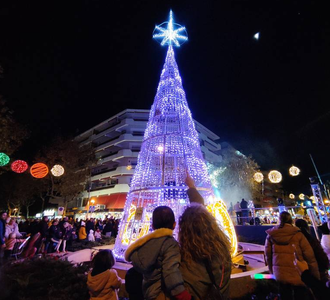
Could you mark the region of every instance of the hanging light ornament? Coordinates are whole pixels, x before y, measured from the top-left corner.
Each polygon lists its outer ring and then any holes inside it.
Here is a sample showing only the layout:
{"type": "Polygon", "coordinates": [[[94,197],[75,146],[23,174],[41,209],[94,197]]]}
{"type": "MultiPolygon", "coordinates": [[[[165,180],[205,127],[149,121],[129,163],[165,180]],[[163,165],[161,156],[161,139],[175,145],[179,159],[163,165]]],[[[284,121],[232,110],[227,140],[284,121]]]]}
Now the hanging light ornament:
{"type": "Polygon", "coordinates": [[[51,174],[52,172],[53,176],[58,177],[62,176],[64,173],[64,168],[60,165],[54,165],[51,170],[51,174]]]}
{"type": "Polygon", "coordinates": [[[12,171],[13,171],[20,174],[21,173],[25,172],[28,168],[28,164],[25,161],[21,160],[18,160],[14,161],[11,165],[11,167],[12,171]]]}
{"type": "Polygon", "coordinates": [[[30,168],[30,172],[33,177],[37,178],[41,178],[45,177],[48,173],[49,171],[47,165],[46,165],[42,163],[36,163],[30,168]]]}
{"type": "Polygon", "coordinates": [[[294,199],[295,197],[295,195],[291,193],[290,192],[289,197],[290,199],[294,199]]]}
{"type": "Polygon", "coordinates": [[[314,196],[310,196],[310,199],[313,201],[311,202],[315,202],[315,197],[314,196]]]}
{"type": "Polygon", "coordinates": [[[292,166],[291,168],[290,166],[289,173],[291,176],[298,176],[300,173],[300,169],[298,167],[294,166],[292,166]]]}
{"type": "Polygon", "coordinates": [[[256,172],[253,177],[256,182],[261,183],[264,179],[264,175],[260,172],[256,172]]]}
{"type": "Polygon", "coordinates": [[[304,200],[305,195],[302,193],[300,195],[299,193],[299,198],[300,200],[304,200]]]}
{"type": "Polygon", "coordinates": [[[0,166],[4,166],[8,164],[10,160],[9,156],[7,154],[0,152],[0,166]]]}
{"type": "Polygon", "coordinates": [[[277,183],[281,182],[282,178],[282,174],[279,171],[273,170],[269,172],[268,176],[269,180],[273,183],[277,183]]]}

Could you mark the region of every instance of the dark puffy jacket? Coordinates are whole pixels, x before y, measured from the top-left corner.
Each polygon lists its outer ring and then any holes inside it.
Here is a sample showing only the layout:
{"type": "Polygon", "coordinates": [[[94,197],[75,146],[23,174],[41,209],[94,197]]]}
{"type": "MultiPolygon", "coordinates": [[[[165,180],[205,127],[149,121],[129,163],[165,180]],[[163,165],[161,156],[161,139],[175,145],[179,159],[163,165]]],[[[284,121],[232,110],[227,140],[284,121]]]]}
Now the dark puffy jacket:
{"type": "MultiPolygon", "coordinates": [[[[182,260],[180,270],[182,274],[185,284],[185,286],[189,292],[194,298],[196,300],[205,298],[212,284],[211,280],[209,276],[204,263],[202,260],[198,262],[193,261],[189,264],[182,260]]],[[[220,259],[216,259],[212,260],[211,265],[212,271],[217,285],[220,285],[222,279],[221,290],[222,294],[227,297],[229,293],[229,283],[231,272],[231,258],[229,248],[226,259],[222,261],[220,259]]],[[[204,204],[204,200],[197,190],[194,188],[190,188],[187,192],[189,199],[191,203],[195,203],[204,204]]]]}
{"type": "Polygon", "coordinates": [[[289,224],[285,224],[284,227],[276,226],[266,231],[268,235],[266,239],[265,248],[265,253],[270,273],[274,274],[277,281],[294,285],[304,285],[293,263],[294,259],[294,251],[296,250],[299,260],[304,260],[308,263],[309,269],[313,275],[318,279],[320,279],[317,262],[313,250],[305,237],[299,229],[289,224]]]}
{"type": "Polygon", "coordinates": [[[162,292],[170,294],[173,296],[185,291],[183,280],[179,269],[181,258],[179,246],[177,242],[173,237],[173,230],[161,228],[139,239],[128,247],[125,253],[125,258],[127,261],[131,261],[135,269],[139,272],[143,274],[143,291],[145,299],[149,300],[154,299],[162,292]],[[164,291],[162,288],[162,281],[164,285],[164,291]]]}

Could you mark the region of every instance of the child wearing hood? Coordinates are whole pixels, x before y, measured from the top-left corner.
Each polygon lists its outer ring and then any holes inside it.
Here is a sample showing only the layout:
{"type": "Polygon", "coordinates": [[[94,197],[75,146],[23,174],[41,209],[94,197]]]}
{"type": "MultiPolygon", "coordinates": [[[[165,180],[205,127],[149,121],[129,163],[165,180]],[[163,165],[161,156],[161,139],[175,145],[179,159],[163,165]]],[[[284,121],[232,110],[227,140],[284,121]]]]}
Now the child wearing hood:
{"type": "Polygon", "coordinates": [[[183,279],[179,269],[181,261],[180,249],[178,243],[173,236],[173,231],[176,225],[174,214],[171,208],[166,206],[159,206],[153,211],[152,222],[152,227],[154,231],[137,240],[128,247],[125,253],[125,261],[131,261],[136,271],[143,274],[143,281],[142,288],[145,300],[171,299],[182,300],[190,300],[191,296],[185,288],[183,279]]]}
{"type": "Polygon", "coordinates": [[[89,290],[90,296],[90,300],[118,300],[118,295],[117,291],[120,287],[122,282],[121,278],[117,274],[116,270],[112,269],[115,263],[115,259],[113,255],[111,250],[100,250],[95,256],[92,262],[93,264],[93,270],[88,274],[87,285],[89,290]]]}

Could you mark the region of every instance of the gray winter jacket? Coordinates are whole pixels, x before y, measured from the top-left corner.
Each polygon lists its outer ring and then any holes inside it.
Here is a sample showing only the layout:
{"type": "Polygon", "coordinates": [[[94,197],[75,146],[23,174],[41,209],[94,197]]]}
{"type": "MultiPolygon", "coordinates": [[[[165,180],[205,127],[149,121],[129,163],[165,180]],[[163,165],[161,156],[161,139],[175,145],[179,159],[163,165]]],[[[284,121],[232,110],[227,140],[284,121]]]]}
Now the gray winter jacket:
{"type": "Polygon", "coordinates": [[[128,247],[125,253],[125,261],[131,261],[137,271],[143,274],[143,291],[145,299],[149,300],[154,299],[162,292],[169,294],[173,296],[185,291],[183,280],[179,269],[181,258],[179,246],[177,242],[173,237],[173,230],[161,228],[139,239],[128,247]]]}

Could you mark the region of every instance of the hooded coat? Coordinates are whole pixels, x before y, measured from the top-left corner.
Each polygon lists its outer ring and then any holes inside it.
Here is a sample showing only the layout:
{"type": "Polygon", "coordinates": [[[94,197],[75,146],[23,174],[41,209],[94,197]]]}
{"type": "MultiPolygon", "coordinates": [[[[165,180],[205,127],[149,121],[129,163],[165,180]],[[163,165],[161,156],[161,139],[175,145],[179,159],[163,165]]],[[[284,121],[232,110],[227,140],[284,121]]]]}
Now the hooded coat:
{"type": "Polygon", "coordinates": [[[117,274],[116,270],[110,269],[94,276],[91,275],[91,271],[88,275],[87,284],[89,290],[90,296],[90,300],[118,300],[118,296],[116,290],[120,288],[121,284],[121,278],[117,274]]]}
{"type": "Polygon", "coordinates": [[[162,292],[166,294],[169,293],[173,296],[179,294],[185,290],[183,280],[179,269],[181,258],[179,246],[177,242],[173,237],[173,230],[161,228],[139,239],[128,247],[125,253],[125,261],[131,261],[135,269],[143,275],[143,282],[142,287],[145,299],[156,299],[162,292]]]}
{"type": "Polygon", "coordinates": [[[294,256],[295,249],[299,260],[305,260],[309,267],[310,273],[318,279],[320,279],[320,275],[318,269],[318,265],[312,249],[308,241],[299,229],[289,224],[286,224],[282,227],[276,226],[266,231],[268,235],[266,239],[265,248],[265,253],[270,273],[275,275],[276,280],[283,283],[300,286],[304,285],[299,274],[296,269],[293,263],[295,257],[294,256]]]}

